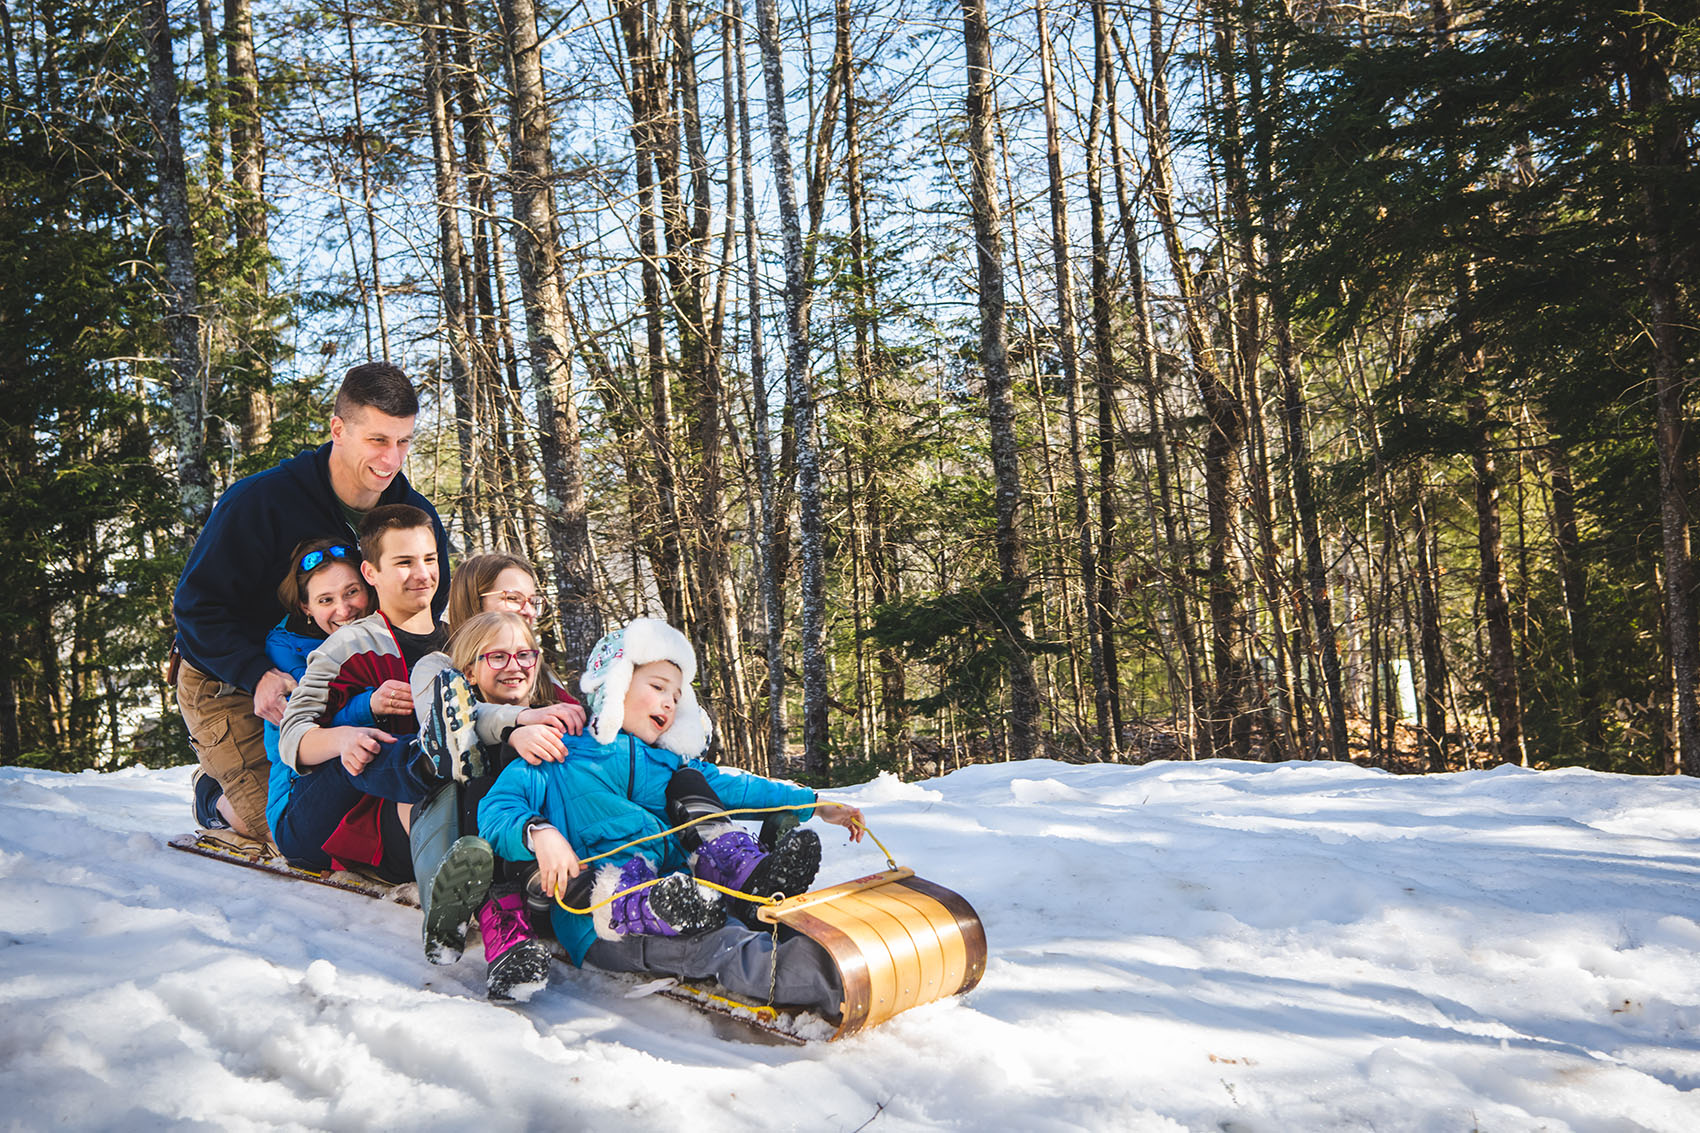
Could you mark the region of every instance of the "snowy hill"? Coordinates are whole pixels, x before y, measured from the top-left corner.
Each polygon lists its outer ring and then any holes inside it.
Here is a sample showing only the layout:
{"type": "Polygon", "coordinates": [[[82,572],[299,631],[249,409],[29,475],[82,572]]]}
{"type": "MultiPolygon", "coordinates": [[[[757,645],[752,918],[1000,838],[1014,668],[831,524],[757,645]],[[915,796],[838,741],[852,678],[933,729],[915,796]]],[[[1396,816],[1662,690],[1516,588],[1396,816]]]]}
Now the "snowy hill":
{"type": "MultiPolygon", "coordinates": [[[[1698,1130],[1700,1115],[1700,781],[1512,770],[1404,778],[1344,765],[1211,763],[1086,767],[1040,762],[977,767],[917,785],[885,779],[833,794],[860,806],[900,863],[967,896],[985,920],[991,956],[984,982],[968,996],[919,1009],[842,1043],[790,1050],[722,1040],[687,1007],[655,999],[627,1000],[598,978],[559,968],[549,988],[521,1010],[486,1005],[477,950],[456,966],[433,968],[420,958],[417,911],[253,873],[169,850],[164,840],[189,828],[189,769],[68,776],[0,768],[0,1128],[624,1129],[1305,1130],[1698,1130]]],[[[883,858],[823,826],[828,881],[881,869],[883,858]]]]}

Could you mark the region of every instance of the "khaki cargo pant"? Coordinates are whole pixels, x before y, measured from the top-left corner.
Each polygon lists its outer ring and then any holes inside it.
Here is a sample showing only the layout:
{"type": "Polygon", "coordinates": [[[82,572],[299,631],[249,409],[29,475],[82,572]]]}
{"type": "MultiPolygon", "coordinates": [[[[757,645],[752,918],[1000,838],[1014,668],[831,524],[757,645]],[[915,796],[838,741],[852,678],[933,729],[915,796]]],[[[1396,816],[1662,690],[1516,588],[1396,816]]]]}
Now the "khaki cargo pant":
{"type": "Polygon", "coordinates": [[[201,671],[186,661],[180,663],[176,688],[179,707],[201,767],[219,783],[240,820],[257,839],[271,840],[265,816],[269,781],[269,763],[264,745],[263,722],[255,715],[252,695],[201,671]]]}

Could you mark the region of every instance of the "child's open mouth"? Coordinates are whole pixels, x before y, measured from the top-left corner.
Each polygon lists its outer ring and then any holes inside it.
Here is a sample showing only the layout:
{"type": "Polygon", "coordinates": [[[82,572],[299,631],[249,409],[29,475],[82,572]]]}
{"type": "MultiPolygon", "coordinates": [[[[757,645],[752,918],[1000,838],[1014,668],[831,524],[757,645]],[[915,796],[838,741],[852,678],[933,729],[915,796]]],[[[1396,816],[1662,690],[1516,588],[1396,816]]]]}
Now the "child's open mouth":
{"type": "Polygon", "coordinates": [[[668,725],[668,719],[661,714],[653,714],[649,717],[656,726],[659,731],[665,731],[668,725]]]}

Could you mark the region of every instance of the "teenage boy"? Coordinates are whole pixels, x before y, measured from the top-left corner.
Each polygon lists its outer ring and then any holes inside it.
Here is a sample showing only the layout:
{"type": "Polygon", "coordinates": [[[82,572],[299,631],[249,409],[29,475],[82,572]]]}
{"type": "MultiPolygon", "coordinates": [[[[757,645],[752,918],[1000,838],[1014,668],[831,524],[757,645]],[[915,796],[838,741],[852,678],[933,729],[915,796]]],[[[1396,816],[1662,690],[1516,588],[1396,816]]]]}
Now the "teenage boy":
{"type": "MultiPolygon", "coordinates": [[[[433,506],[408,484],[400,469],[411,443],[419,404],[405,372],[388,363],[367,363],[348,370],[336,396],[327,444],[236,482],[219,499],[191,552],[174,597],[176,685],[179,707],[202,769],[196,784],[196,819],[203,825],[228,825],[240,833],[263,841],[270,836],[265,820],[268,773],[261,720],[280,724],[293,679],[271,666],[264,651],[264,639],[277,618],[276,587],[290,567],[290,550],[304,539],[347,532],[352,542],[365,515],[382,504],[408,503],[429,517],[439,563],[447,565],[448,539],[433,506]]],[[[447,605],[448,576],[442,569],[431,604],[438,613],[447,605]]]]}
{"type": "MultiPolygon", "coordinates": [[[[397,738],[417,729],[408,681],[421,658],[441,650],[446,637],[431,606],[439,581],[439,556],[431,517],[418,508],[397,504],[375,508],[360,527],[361,572],[377,595],[379,612],[338,628],[310,657],[301,681],[288,700],[280,730],[279,760],[295,773],[273,837],[291,862],[317,869],[330,868],[332,857],[373,867],[381,877],[398,882],[412,879],[408,834],[413,804],[423,801],[442,781],[465,778],[465,769],[452,766],[457,753],[438,743],[426,752],[416,740],[397,738]],[[372,701],[378,727],[318,725],[350,697],[367,688],[377,689],[372,701]],[[380,700],[385,691],[399,688],[399,694],[380,700]]],[[[532,709],[522,706],[466,705],[467,720],[446,720],[441,728],[474,728],[480,742],[501,744],[504,731],[521,724],[565,721],[568,705],[532,709]]]]}

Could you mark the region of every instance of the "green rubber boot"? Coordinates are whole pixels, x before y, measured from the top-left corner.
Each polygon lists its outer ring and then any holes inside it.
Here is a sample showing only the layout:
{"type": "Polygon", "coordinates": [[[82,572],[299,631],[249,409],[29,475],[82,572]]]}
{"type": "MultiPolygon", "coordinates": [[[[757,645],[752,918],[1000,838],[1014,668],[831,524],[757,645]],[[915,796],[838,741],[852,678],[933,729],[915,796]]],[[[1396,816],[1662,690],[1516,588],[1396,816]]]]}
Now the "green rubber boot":
{"type": "Polygon", "coordinates": [[[451,782],[415,808],[410,834],[411,854],[421,902],[423,947],[428,960],[439,965],[458,961],[465,947],[467,931],[487,893],[494,873],[494,855],[488,843],[474,836],[459,837],[459,789],[451,782]]]}

